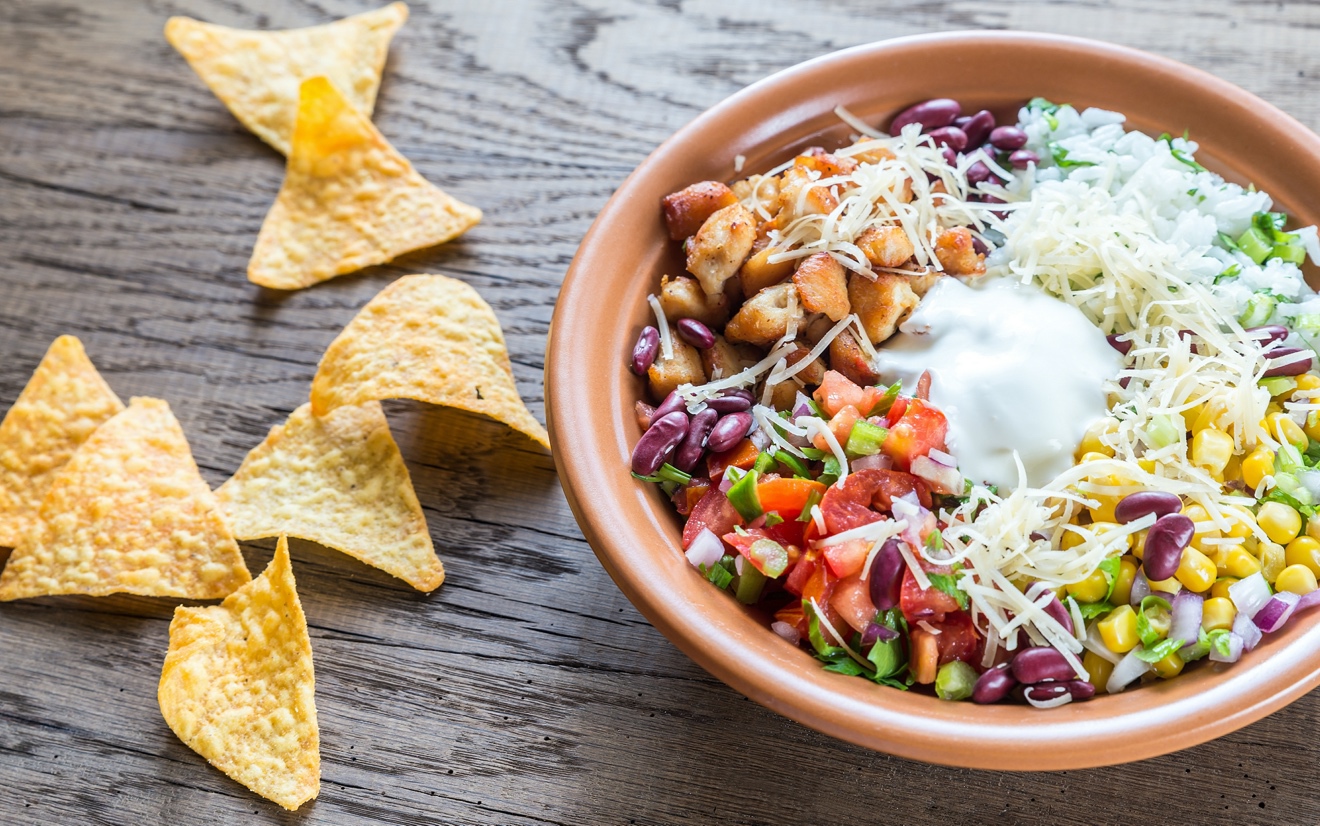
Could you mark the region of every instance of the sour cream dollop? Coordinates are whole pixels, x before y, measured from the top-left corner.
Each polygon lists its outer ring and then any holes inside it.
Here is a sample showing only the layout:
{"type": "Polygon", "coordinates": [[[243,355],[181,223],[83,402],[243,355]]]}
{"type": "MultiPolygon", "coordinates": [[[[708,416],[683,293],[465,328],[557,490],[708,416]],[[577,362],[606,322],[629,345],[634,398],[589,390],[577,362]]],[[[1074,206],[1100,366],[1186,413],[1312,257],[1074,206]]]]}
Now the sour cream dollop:
{"type": "Polygon", "coordinates": [[[966,478],[1010,488],[1020,483],[1014,453],[1021,458],[1030,486],[1041,486],[1072,465],[1074,453],[1088,426],[1108,413],[1103,383],[1121,368],[1121,357],[1080,311],[1037,288],[1011,279],[991,278],[972,288],[955,277],[940,277],[896,335],[880,349],[877,365],[886,382],[901,380],[905,392],[913,392],[923,371],[931,372],[930,398],[949,418],[948,445],[966,478]]]}

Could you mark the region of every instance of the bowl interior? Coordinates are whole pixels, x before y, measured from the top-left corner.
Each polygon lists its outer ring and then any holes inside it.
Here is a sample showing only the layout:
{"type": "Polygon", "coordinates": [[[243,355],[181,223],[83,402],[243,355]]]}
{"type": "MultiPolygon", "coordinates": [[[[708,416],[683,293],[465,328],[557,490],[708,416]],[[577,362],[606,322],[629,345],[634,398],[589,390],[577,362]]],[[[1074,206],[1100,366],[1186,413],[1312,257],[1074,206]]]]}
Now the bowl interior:
{"type": "Polygon", "coordinates": [[[870,124],[884,125],[895,112],[930,97],[956,97],[968,111],[988,107],[1005,123],[1031,97],[1116,110],[1128,115],[1128,126],[1153,134],[1187,132],[1201,145],[1197,160],[1229,179],[1265,190],[1302,225],[1318,222],[1320,212],[1306,196],[1320,189],[1320,137],[1249,93],[1197,70],[1133,50],[1072,38],[1006,33],[967,33],[895,39],[826,56],[774,75],[714,107],[657,149],[615,193],[582,243],[557,303],[547,355],[547,415],[561,477],[578,522],[607,571],[639,610],[684,652],[741,693],[813,728],[867,747],[931,762],[982,768],[1045,769],[1083,768],[1144,758],[1200,743],[1256,720],[1320,683],[1320,625],[1310,618],[1293,623],[1232,667],[1201,665],[1172,681],[1043,712],[1027,707],[950,703],[826,672],[811,656],[785,642],[690,567],[679,550],[680,522],[655,488],[632,480],[627,459],[640,433],[631,410],[644,388],[625,363],[638,330],[651,319],[645,300],[663,274],[682,272],[682,262],[659,220],[659,198],[696,180],[729,180],[772,167],[809,145],[838,146],[853,132],[832,111],[840,104],[870,124]],[[737,155],[745,156],[743,174],[733,173],[737,155]]]}

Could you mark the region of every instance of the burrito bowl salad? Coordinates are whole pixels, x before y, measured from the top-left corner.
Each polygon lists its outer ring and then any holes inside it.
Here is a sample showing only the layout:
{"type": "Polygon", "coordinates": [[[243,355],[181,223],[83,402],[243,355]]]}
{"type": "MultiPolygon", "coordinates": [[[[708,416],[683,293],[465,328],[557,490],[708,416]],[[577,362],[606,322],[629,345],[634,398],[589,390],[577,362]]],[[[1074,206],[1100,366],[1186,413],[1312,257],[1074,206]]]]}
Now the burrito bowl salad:
{"type": "Polygon", "coordinates": [[[696,574],[764,613],[775,633],[813,653],[829,670],[902,689],[920,687],[948,700],[1026,702],[1044,709],[1178,675],[1195,660],[1231,664],[1320,599],[1320,377],[1314,370],[1320,299],[1304,282],[1300,265],[1320,258],[1316,227],[1290,228],[1267,194],[1226,181],[1198,164],[1190,137],[1126,131],[1122,114],[1037,100],[1023,105],[1013,125],[945,98],[914,104],[880,131],[841,108],[835,111],[857,135],[842,149],[810,148],[777,168],[733,182],[699,181],[664,198],[661,212],[671,239],[682,246],[686,273],[664,276],[648,299],[656,324],[642,328],[630,360],[646,387],[634,410],[642,432],[630,459],[634,477],[660,487],[684,520],[682,549],[696,574]]]}

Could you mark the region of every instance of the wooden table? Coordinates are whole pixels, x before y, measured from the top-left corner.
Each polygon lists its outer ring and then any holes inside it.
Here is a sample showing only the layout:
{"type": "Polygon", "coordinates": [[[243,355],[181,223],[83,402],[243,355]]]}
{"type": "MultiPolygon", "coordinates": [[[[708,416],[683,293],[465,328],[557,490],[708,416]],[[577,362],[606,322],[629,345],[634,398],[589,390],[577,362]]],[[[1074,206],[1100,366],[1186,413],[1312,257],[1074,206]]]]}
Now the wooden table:
{"type": "MultiPolygon", "coordinates": [[[[0,403],[11,404],[52,338],[77,333],[118,394],[168,398],[210,483],[221,484],[255,443],[304,399],[320,353],[361,304],[400,274],[443,270],[473,284],[495,308],[507,335],[520,390],[541,416],[542,352],[558,286],[581,236],[616,185],[668,134],[723,97],[776,70],[841,47],[910,33],[957,28],[1021,28],[1092,36],[1151,50],[1210,70],[1279,105],[1313,128],[1320,123],[1320,57],[1313,45],[1320,9],[1295,4],[1035,2],[766,2],[758,0],[412,2],[412,17],[394,42],[375,121],[427,178],[486,211],[486,220],[458,242],[287,296],[261,290],[244,280],[247,256],[282,178],[283,159],[240,127],[161,37],[170,13],[255,29],[309,25],[372,7],[356,0],[262,3],[245,0],[0,0],[0,403]]],[[[1316,693],[1240,732],[1185,752],[1120,768],[1022,775],[932,767],[862,750],[829,739],[747,701],[694,666],[641,618],[598,565],[566,506],[549,457],[524,438],[481,418],[399,402],[388,409],[450,579],[430,597],[340,554],[300,541],[291,548],[315,649],[324,777],[320,798],[291,815],[233,783],[179,742],[161,719],[154,696],[173,602],[146,598],[48,598],[0,605],[0,821],[7,823],[786,823],[1314,823],[1320,820],[1316,693]]],[[[271,555],[271,542],[245,546],[250,568],[259,572],[271,555]]]]}

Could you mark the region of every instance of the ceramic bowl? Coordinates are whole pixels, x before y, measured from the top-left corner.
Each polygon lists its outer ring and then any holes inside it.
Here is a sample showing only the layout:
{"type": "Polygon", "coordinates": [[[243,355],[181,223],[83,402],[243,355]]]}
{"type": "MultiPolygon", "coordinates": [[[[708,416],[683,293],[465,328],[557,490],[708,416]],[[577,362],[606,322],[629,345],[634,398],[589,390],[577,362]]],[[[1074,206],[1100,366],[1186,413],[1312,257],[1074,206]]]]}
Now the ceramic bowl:
{"type": "Polygon", "coordinates": [[[683,271],[675,244],[668,240],[659,211],[661,196],[702,179],[728,180],[771,167],[810,145],[840,146],[851,130],[832,113],[840,103],[869,123],[880,125],[913,102],[934,97],[956,97],[967,111],[990,107],[1004,122],[1030,97],[1122,111],[1131,127],[1153,134],[1190,132],[1202,163],[1232,180],[1265,190],[1302,225],[1320,222],[1320,138],[1271,105],[1207,73],[1143,52],[1074,38],[1018,33],[953,33],[890,40],[827,55],[773,75],[711,108],[656,149],[617,190],[584,239],[559,295],[547,355],[547,417],[561,480],[577,520],[604,567],[641,613],[686,654],[729,686],[767,707],[831,736],[904,757],[964,767],[1029,770],[1082,768],[1141,759],[1202,743],[1267,715],[1320,683],[1320,612],[1292,623],[1233,666],[1198,665],[1176,679],[1045,711],[1022,705],[981,706],[877,686],[865,680],[826,672],[810,655],[774,635],[764,620],[706,582],[680,552],[680,521],[654,486],[636,482],[629,476],[628,457],[640,434],[631,409],[644,388],[626,366],[637,333],[650,317],[645,301],[663,273],[683,271]],[[738,155],[745,157],[742,175],[733,172],[738,155]]]}

